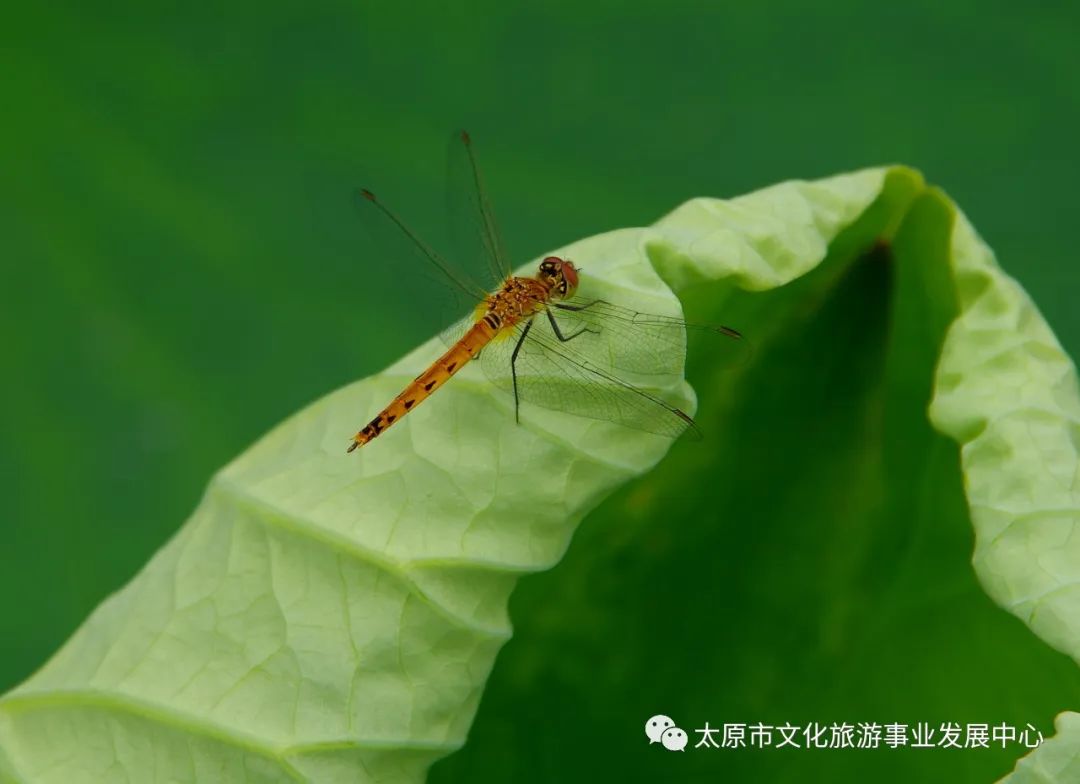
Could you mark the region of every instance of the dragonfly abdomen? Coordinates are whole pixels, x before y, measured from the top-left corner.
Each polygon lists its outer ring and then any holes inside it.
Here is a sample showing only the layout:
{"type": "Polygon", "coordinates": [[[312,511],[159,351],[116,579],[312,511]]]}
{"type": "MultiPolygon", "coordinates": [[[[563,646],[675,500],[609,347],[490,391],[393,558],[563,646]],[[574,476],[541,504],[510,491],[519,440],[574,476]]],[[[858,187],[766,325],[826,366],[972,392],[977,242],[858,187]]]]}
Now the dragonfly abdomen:
{"type": "Polygon", "coordinates": [[[396,396],[394,400],[353,437],[353,441],[348,448],[348,453],[371,441],[414,409],[481,351],[499,331],[498,320],[486,316],[479,319],[460,340],[396,396]]]}

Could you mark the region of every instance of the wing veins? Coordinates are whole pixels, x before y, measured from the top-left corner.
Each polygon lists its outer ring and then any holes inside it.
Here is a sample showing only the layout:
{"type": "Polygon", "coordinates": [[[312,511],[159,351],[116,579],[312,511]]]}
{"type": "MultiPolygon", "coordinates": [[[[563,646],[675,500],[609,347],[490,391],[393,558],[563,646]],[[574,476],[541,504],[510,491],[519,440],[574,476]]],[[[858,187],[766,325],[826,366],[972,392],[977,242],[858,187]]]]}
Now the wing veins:
{"type": "Polygon", "coordinates": [[[458,135],[461,143],[465,148],[472,182],[474,197],[474,205],[479,215],[481,236],[482,241],[494,266],[494,271],[502,280],[511,275],[511,270],[506,258],[493,210],[488,199],[470,136],[463,129],[458,135]]]}
{"type": "MultiPolygon", "coordinates": [[[[668,416],[669,427],[658,431],[662,434],[676,434],[682,430],[689,429],[700,435],[698,428],[691,417],[680,409],[634,385],[606,371],[587,359],[577,356],[557,346],[547,338],[533,331],[525,341],[526,350],[529,344],[534,344],[543,351],[557,356],[586,374],[597,377],[609,384],[629,392],[636,396],[637,405],[651,404],[660,407],[668,416]],[[677,419],[678,423],[673,422],[670,417],[677,419]]],[[[594,397],[602,396],[601,387],[590,386],[586,384],[579,389],[578,394],[588,394],[594,397]]],[[[661,413],[651,408],[638,408],[639,412],[647,416],[650,410],[661,413]]],[[[523,399],[528,404],[528,396],[523,399]]]]}
{"type": "Polygon", "coordinates": [[[565,303],[576,307],[567,308],[563,303],[555,302],[550,304],[556,308],[579,314],[593,314],[602,319],[616,319],[633,325],[648,326],[664,326],[685,328],[691,330],[720,334],[733,339],[742,339],[743,335],[736,330],[725,325],[689,322],[677,317],[652,314],[619,306],[603,300],[595,300],[591,306],[582,310],[577,305],[589,303],[578,298],[565,303]]]}
{"type": "Polygon", "coordinates": [[[367,202],[374,206],[382,215],[393,223],[407,238],[411,242],[412,246],[431,262],[453,285],[470,297],[482,299],[487,296],[488,292],[478,285],[462,278],[452,265],[433,249],[424,242],[397,215],[383,204],[371,191],[361,188],[356,191],[356,198],[358,206],[362,213],[367,211],[363,204],[367,202]]]}

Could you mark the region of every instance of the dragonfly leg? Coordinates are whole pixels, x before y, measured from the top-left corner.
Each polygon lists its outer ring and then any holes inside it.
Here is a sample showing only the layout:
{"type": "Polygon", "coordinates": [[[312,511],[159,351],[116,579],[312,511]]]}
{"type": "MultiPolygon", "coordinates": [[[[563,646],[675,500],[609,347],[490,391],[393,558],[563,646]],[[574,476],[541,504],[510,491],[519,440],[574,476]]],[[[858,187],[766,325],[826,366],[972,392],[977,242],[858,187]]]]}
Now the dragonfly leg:
{"type": "MultiPolygon", "coordinates": [[[[583,326],[575,332],[567,336],[562,333],[554,316],[550,309],[547,309],[546,312],[548,319],[557,338],[562,342],[567,342],[579,336],[584,332],[590,332],[594,334],[599,334],[599,330],[589,328],[588,326],[583,326]]],[[[580,310],[587,306],[580,308],[573,308],[576,310],[580,310]]]]}
{"type": "Polygon", "coordinates": [[[581,305],[570,305],[565,303],[557,302],[549,303],[553,306],[564,310],[573,311],[583,311],[597,304],[611,304],[601,299],[597,299],[581,305]]]}
{"type": "Polygon", "coordinates": [[[526,337],[534,322],[530,319],[522,331],[513,351],[511,357],[511,367],[513,386],[515,405],[515,419],[516,423],[520,424],[519,408],[519,398],[516,371],[516,359],[526,337]]]}

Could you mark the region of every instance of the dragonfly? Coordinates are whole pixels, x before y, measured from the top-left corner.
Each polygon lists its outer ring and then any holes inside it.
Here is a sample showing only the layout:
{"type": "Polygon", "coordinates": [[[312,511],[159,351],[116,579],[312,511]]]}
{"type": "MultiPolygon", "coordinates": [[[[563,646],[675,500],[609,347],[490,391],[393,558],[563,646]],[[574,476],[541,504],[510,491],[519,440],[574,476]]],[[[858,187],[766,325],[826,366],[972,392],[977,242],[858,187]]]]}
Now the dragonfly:
{"type": "Polygon", "coordinates": [[[674,438],[697,427],[687,413],[627,377],[643,378],[681,372],[688,328],[739,340],[742,334],[728,326],[691,324],[680,318],[640,312],[599,298],[583,298],[577,294],[583,270],[570,259],[550,254],[541,260],[534,276],[514,276],[486,193],[469,133],[459,130],[450,142],[451,180],[450,202],[460,234],[470,241],[471,254],[485,260],[493,286],[488,290],[429,246],[370,190],[358,189],[355,199],[365,226],[396,262],[408,256],[444,283],[473,310],[441,334],[449,348],[352,437],[347,453],[371,442],[410,413],[471,361],[479,361],[491,382],[513,395],[515,418],[518,423],[523,402],[674,438]]]}

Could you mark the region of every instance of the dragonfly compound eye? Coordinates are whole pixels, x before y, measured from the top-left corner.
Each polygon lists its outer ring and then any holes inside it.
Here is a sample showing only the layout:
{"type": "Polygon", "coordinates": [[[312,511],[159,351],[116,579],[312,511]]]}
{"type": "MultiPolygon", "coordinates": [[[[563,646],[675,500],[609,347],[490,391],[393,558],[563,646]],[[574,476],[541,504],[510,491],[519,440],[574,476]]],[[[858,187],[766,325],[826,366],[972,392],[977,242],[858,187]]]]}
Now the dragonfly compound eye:
{"type": "Polygon", "coordinates": [[[578,286],[578,271],[574,264],[569,260],[561,261],[561,269],[562,277],[571,292],[578,286]]]}

